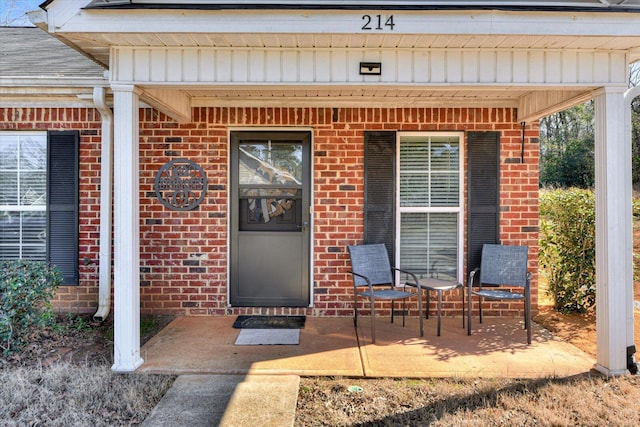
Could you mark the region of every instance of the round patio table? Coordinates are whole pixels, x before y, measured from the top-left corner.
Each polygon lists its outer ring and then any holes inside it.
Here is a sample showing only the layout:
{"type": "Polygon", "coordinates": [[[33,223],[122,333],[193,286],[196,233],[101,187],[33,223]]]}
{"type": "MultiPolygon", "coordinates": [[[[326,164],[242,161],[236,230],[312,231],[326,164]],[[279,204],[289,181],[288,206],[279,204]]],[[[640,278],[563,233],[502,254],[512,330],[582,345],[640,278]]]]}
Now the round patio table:
{"type": "MultiPolygon", "coordinates": [[[[441,336],[441,318],[442,296],[443,292],[457,289],[463,287],[463,285],[457,281],[432,278],[419,278],[418,280],[421,289],[427,290],[427,301],[425,318],[428,319],[429,317],[430,292],[433,291],[437,292],[437,336],[441,336]]],[[[464,313],[464,292],[462,292],[462,327],[464,328],[465,324],[464,313]]],[[[406,286],[417,287],[415,283],[411,282],[406,282],[406,286]]]]}

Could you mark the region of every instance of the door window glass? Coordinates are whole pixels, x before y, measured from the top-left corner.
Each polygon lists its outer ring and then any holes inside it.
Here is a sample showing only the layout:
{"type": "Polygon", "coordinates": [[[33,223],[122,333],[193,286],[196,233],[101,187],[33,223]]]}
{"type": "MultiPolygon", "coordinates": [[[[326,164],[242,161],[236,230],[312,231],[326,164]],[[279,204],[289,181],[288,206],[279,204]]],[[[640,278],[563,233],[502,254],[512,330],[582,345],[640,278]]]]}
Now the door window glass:
{"type": "Polygon", "coordinates": [[[276,141],[257,141],[240,143],[238,150],[238,159],[240,214],[240,231],[300,231],[302,200],[302,144],[298,142],[276,141]]]}

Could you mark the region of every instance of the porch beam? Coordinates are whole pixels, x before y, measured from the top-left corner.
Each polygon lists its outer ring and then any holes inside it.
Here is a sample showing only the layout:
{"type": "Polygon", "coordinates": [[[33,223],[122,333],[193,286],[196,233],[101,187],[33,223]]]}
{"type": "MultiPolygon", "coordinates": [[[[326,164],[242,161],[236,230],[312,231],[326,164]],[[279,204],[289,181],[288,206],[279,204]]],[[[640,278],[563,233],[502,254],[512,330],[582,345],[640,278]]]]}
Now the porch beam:
{"type": "Polygon", "coordinates": [[[518,122],[531,122],[536,121],[544,117],[571,107],[572,106],[587,101],[594,96],[590,91],[580,90],[549,90],[547,91],[540,91],[532,92],[524,96],[519,99],[518,114],[518,122]]]}
{"type": "Polygon", "coordinates": [[[140,353],[140,339],[139,326],[140,322],[139,265],[139,133],[139,89],[132,85],[113,85],[114,101],[114,168],[116,172],[114,178],[114,363],[112,370],[118,372],[132,372],[143,363],[140,353]]]}
{"type": "Polygon", "coordinates": [[[599,87],[628,84],[627,53],[620,50],[603,51],[594,49],[572,50],[473,48],[433,48],[416,50],[412,48],[370,48],[360,47],[344,48],[192,47],[177,48],[120,46],[111,49],[110,75],[113,83],[134,84],[144,87],[195,88],[208,88],[212,85],[234,87],[242,90],[255,85],[281,87],[282,91],[289,87],[316,87],[321,90],[331,86],[359,85],[367,89],[389,84],[406,89],[427,87],[460,92],[454,95],[463,96],[466,91],[479,87],[488,89],[523,88],[532,91],[540,90],[589,91],[599,87]],[[365,59],[381,63],[381,75],[360,75],[360,64],[365,59]]]}
{"type": "Polygon", "coordinates": [[[286,108],[509,108],[518,109],[518,100],[490,96],[487,91],[487,97],[478,96],[461,98],[432,96],[396,97],[388,97],[341,95],[322,97],[288,96],[276,97],[256,96],[236,97],[214,96],[192,97],[192,103],[193,107],[232,107],[253,108],[257,107],[286,108]]]}
{"type": "Polygon", "coordinates": [[[624,87],[604,88],[594,92],[595,108],[596,210],[596,304],[597,360],[595,369],[609,376],[627,374],[627,346],[633,345],[633,302],[632,293],[633,281],[632,258],[633,244],[632,239],[631,136],[626,123],[630,123],[629,109],[625,108],[624,87]]]}
{"type": "Polygon", "coordinates": [[[191,120],[191,102],[189,96],[178,90],[167,88],[155,88],[151,89],[144,89],[140,96],[142,100],[154,108],[170,117],[176,121],[181,122],[187,122],[191,120]]]}

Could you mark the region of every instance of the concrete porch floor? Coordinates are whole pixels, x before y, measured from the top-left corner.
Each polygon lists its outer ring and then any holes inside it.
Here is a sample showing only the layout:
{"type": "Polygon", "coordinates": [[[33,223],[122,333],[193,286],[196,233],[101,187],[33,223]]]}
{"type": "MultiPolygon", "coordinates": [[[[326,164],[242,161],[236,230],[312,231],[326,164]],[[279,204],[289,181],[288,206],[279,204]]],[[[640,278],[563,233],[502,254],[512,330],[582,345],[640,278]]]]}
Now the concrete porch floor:
{"type": "Polygon", "coordinates": [[[370,317],[360,317],[356,334],[352,318],[321,318],[307,316],[306,327],[300,331],[300,345],[236,346],[234,342],[240,330],[232,327],[235,316],[217,317],[181,317],[176,319],[142,347],[141,352],[144,362],[137,372],[181,374],[226,374],[245,375],[252,374],[275,375],[420,378],[435,377],[500,377],[521,378],[562,377],[588,372],[596,361],[575,347],[554,337],[547,331],[534,323],[532,345],[526,345],[526,334],[519,319],[487,318],[481,326],[475,318],[473,335],[468,337],[459,317],[442,319],[442,336],[436,336],[436,318],[425,320],[425,337],[419,337],[417,319],[407,319],[407,325],[403,329],[400,318],[393,325],[384,317],[376,319],[377,344],[371,344],[370,331],[370,317]]]}

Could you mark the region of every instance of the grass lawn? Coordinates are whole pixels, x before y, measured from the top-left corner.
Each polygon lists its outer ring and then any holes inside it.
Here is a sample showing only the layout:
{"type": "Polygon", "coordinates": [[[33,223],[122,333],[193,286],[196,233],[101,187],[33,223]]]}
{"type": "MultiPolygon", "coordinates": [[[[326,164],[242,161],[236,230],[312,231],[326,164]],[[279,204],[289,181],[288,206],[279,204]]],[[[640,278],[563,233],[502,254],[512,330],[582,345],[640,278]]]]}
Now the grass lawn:
{"type": "MultiPolygon", "coordinates": [[[[640,426],[640,375],[607,379],[595,372],[588,372],[578,376],[566,378],[518,379],[432,379],[426,380],[394,379],[302,378],[295,426],[347,426],[389,426],[393,425],[414,426],[577,426],[640,426]],[[361,388],[361,392],[352,392],[352,385],[361,388]]],[[[543,306],[535,320],[556,335],[595,357],[596,345],[595,317],[592,313],[584,315],[565,315],[558,313],[549,306],[543,306]]],[[[640,329],[640,310],[636,310],[635,321],[636,343],[640,329]]]]}
{"type": "MultiPolygon", "coordinates": [[[[60,316],[53,328],[35,331],[30,335],[28,345],[20,352],[0,359],[0,426],[110,426],[139,425],[171,386],[175,377],[166,375],[128,374],[114,374],[111,370],[113,329],[111,321],[98,325],[91,325],[89,316],[69,316],[60,316]]],[[[146,341],[166,325],[170,318],[157,316],[141,318],[141,342],[146,341]]]]}
{"type": "Polygon", "coordinates": [[[552,378],[528,380],[494,379],[369,380],[304,378],[301,383],[295,426],[345,426],[349,425],[364,426],[553,426],[640,426],[640,376],[632,376],[610,379],[586,374],[578,377],[566,378],[552,378]],[[351,386],[359,386],[362,392],[349,392],[351,386]]]}

